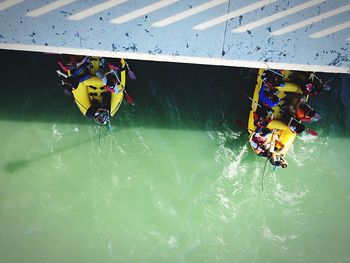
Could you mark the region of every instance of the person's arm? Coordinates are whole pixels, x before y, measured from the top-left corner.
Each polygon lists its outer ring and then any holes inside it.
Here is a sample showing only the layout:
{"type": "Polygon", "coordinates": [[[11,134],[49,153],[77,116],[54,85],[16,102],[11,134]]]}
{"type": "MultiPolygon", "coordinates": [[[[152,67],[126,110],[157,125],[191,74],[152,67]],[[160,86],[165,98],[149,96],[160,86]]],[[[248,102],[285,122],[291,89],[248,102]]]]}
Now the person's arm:
{"type": "Polygon", "coordinates": [[[87,61],[89,57],[87,56],[83,58],[80,62],[76,63],[76,67],[78,68],[79,67],[85,63],[87,62],[85,61],[87,61]]]}

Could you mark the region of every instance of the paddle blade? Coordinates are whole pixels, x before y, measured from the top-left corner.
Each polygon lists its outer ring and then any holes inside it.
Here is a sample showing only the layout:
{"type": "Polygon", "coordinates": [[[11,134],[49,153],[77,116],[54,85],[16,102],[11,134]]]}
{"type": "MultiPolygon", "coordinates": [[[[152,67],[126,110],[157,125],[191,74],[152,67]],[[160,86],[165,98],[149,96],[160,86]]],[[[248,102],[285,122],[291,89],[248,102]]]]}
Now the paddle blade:
{"type": "Polygon", "coordinates": [[[315,121],[317,121],[321,119],[322,118],[320,114],[316,113],[315,113],[314,117],[313,117],[315,121]]]}
{"type": "Polygon", "coordinates": [[[318,136],[318,133],[315,131],[308,128],[305,130],[310,134],[314,136],[318,136]]]}
{"type": "Polygon", "coordinates": [[[244,128],[246,128],[246,127],[242,120],[236,120],[235,123],[240,126],[244,128]]]}
{"type": "Polygon", "coordinates": [[[333,88],[332,87],[330,84],[326,83],[323,88],[324,91],[329,91],[333,88]]]}
{"type": "Polygon", "coordinates": [[[125,91],[124,93],[126,97],[128,104],[132,105],[133,107],[135,105],[134,100],[131,95],[130,95],[125,91]]]}
{"type": "Polygon", "coordinates": [[[131,80],[136,80],[136,76],[134,72],[129,69],[128,71],[128,75],[131,80]]]}

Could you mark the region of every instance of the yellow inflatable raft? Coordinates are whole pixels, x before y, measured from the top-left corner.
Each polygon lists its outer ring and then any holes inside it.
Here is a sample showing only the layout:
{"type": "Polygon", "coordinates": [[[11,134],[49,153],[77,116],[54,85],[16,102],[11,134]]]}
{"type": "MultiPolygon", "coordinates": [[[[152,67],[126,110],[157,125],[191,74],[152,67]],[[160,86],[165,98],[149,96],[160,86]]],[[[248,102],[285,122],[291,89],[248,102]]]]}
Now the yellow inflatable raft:
{"type": "MultiPolygon", "coordinates": [[[[289,71],[283,71],[282,73],[285,81],[283,86],[279,86],[275,87],[278,91],[277,95],[279,99],[279,103],[272,107],[272,112],[270,112],[270,121],[265,129],[269,129],[271,133],[266,135],[264,138],[266,144],[269,152],[274,154],[280,156],[284,157],[292,145],[296,135],[289,127],[288,124],[281,120],[282,119],[282,115],[280,111],[280,106],[283,102],[283,98],[289,93],[301,94],[303,93],[300,87],[294,83],[288,82],[289,71]]],[[[249,114],[248,125],[249,141],[251,142],[257,131],[259,127],[256,124],[254,117],[254,112],[256,112],[262,103],[259,98],[260,92],[264,84],[264,81],[262,77],[266,69],[260,69],[258,73],[257,82],[252,99],[251,109],[249,114]]],[[[259,154],[259,151],[255,148],[254,148],[252,142],[251,144],[252,148],[255,153],[259,154]]]]}
{"type": "MultiPolygon", "coordinates": [[[[91,77],[84,81],[80,82],[77,88],[72,91],[75,101],[78,107],[85,117],[87,113],[92,106],[97,107],[101,106],[105,95],[108,99],[107,108],[110,116],[113,117],[118,110],[122,102],[123,98],[123,91],[125,87],[126,83],[126,73],[124,69],[119,73],[120,85],[118,85],[118,93],[107,93],[104,87],[105,86],[101,78],[98,77],[94,74],[99,70],[100,66],[100,58],[94,56],[91,61],[92,66],[90,69],[91,77]]],[[[126,62],[121,58],[121,65],[123,69],[126,63],[126,62]]]]}

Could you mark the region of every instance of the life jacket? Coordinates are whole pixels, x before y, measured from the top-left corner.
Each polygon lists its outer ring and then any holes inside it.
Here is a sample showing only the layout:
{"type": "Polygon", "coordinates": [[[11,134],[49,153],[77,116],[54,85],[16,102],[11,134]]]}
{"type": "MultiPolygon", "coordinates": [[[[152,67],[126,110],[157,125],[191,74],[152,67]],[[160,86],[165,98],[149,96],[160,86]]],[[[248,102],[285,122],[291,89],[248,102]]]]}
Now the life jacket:
{"type": "Polygon", "coordinates": [[[274,90],[265,85],[262,85],[262,86],[259,93],[259,102],[260,102],[266,106],[271,108],[277,105],[280,101],[277,95],[278,91],[279,90],[274,90]]]}
{"type": "Polygon", "coordinates": [[[297,109],[296,110],[295,114],[297,119],[303,122],[310,122],[313,118],[315,114],[315,113],[311,107],[306,103],[301,103],[297,109]]]}

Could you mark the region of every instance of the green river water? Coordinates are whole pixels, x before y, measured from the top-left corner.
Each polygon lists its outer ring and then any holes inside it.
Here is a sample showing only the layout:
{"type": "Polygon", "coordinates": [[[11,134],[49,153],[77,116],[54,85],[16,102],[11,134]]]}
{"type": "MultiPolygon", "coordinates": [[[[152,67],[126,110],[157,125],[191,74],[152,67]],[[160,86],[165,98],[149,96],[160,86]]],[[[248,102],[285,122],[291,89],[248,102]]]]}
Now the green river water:
{"type": "Polygon", "coordinates": [[[240,89],[252,95],[257,70],[222,67],[135,61],[128,61],[137,75],[137,81],[128,81],[128,89],[137,104],[133,107],[124,102],[112,123],[112,130],[100,129],[94,122],[83,117],[70,96],[63,94],[56,76],[54,55],[1,51],[0,140],[0,250],[1,262],[350,262],[350,112],[350,76],[331,74],[333,88],[310,101],[324,118],[309,127],[320,133],[317,138],[306,133],[298,137],[287,156],[290,167],[273,172],[271,166],[267,167],[262,191],[261,181],[265,160],[254,155],[247,143],[246,131],[235,123],[237,119],[246,122],[251,102],[241,94],[240,89]]]}

